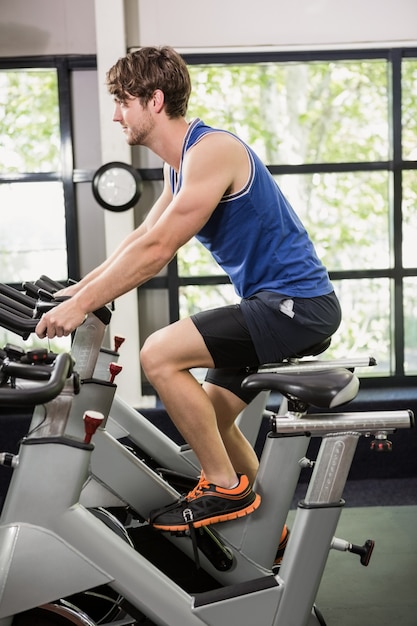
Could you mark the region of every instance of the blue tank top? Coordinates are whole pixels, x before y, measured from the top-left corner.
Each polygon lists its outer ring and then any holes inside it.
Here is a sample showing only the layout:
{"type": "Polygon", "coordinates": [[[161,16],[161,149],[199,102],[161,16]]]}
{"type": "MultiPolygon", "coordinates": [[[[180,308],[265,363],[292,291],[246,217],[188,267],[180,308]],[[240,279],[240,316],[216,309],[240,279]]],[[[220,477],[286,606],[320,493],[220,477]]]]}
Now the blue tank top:
{"type": "MultiPolygon", "coordinates": [[[[319,259],[305,228],[266,167],[249,146],[236,137],[247,150],[250,166],[249,178],[244,188],[233,194],[225,195],[203,228],[195,236],[210,252],[216,261],[228,275],[238,295],[243,298],[248,298],[254,294],[263,291],[273,292],[288,296],[307,298],[324,295],[332,292],[333,288],[326,269],[319,259]]],[[[171,185],[174,194],[178,192],[182,183],[182,164],[185,153],[209,132],[229,132],[207,126],[196,118],[189,126],[184,142],[180,168],[178,175],[171,167],[171,185]]]]}

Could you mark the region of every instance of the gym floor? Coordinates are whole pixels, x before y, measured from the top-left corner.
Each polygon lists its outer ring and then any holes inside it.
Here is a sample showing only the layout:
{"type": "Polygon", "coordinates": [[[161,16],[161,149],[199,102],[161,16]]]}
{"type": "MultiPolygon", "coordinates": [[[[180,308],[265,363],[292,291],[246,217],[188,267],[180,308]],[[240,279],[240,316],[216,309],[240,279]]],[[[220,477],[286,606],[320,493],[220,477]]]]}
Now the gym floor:
{"type": "MultiPolygon", "coordinates": [[[[402,489],[408,490],[408,500],[416,503],[400,506],[362,506],[359,494],[367,480],[349,484],[349,490],[353,496],[357,487],[358,506],[349,506],[348,498],[340,519],[336,534],[339,538],[361,545],[368,539],[375,540],[375,547],[369,564],[366,568],[360,564],[358,556],[348,553],[331,550],[318,594],[316,604],[320,610],[328,626],[392,626],[396,623],[400,626],[417,626],[417,596],[416,581],[417,559],[417,479],[402,481],[402,489]]],[[[290,525],[296,511],[292,508],[288,520],[290,525]]],[[[396,480],[392,486],[394,494],[396,480]]]]}

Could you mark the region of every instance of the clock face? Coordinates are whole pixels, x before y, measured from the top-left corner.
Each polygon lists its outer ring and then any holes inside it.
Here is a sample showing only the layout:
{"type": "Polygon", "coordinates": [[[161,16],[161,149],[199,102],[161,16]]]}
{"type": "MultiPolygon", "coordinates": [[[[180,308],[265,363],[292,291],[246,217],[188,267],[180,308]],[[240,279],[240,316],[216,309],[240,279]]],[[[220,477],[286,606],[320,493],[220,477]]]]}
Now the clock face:
{"type": "Polygon", "coordinates": [[[142,180],[139,173],[136,169],[125,163],[114,162],[102,166],[96,172],[93,178],[93,194],[98,203],[105,208],[114,211],[124,211],[134,206],[139,200],[142,190],[142,180]]]}

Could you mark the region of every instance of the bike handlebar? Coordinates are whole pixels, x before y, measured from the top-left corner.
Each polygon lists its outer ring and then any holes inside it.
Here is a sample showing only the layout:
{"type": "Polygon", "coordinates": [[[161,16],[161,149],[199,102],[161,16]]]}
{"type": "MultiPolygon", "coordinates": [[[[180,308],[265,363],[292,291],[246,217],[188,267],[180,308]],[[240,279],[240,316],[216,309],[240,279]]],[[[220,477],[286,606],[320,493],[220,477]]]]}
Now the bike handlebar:
{"type": "MultiPolygon", "coordinates": [[[[25,287],[31,286],[29,292],[36,296],[36,299],[21,292],[7,285],[0,284],[0,326],[20,336],[25,340],[35,331],[38,322],[38,318],[45,312],[56,306],[65,299],[65,297],[54,299],[53,295],[61,285],[44,276],[42,276],[38,284],[25,283],[25,287]]],[[[108,308],[104,306],[93,312],[103,324],[108,325],[111,319],[111,312],[108,308]]]]}
{"type": "MultiPolygon", "coordinates": [[[[49,380],[51,375],[51,369],[45,365],[37,365],[19,362],[20,361],[11,361],[7,358],[1,363],[0,370],[0,374],[8,377],[25,379],[35,381],[42,381],[49,380]]],[[[54,360],[55,362],[56,356],[54,360]]]]}
{"type": "MultiPolygon", "coordinates": [[[[32,406],[45,403],[52,400],[60,394],[64,387],[67,379],[71,373],[73,362],[71,356],[67,353],[63,353],[58,355],[53,365],[44,371],[49,371],[49,379],[46,383],[23,388],[0,387],[0,404],[4,406],[32,406]]],[[[12,376],[34,380],[39,380],[41,367],[31,366],[13,362],[13,363],[2,364],[4,372],[12,376]]]]}
{"type": "Polygon", "coordinates": [[[35,329],[39,320],[32,318],[24,317],[16,313],[12,313],[11,311],[4,308],[0,308],[0,325],[6,329],[17,334],[26,340],[35,329]]]}
{"type": "Polygon", "coordinates": [[[33,298],[26,294],[8,285],[0,283],[0,294],[1,294],[10,298],[15,302],[17,302],[27,306],[27,307],[34,308],[36,304],[36,298],[33,298]]]}

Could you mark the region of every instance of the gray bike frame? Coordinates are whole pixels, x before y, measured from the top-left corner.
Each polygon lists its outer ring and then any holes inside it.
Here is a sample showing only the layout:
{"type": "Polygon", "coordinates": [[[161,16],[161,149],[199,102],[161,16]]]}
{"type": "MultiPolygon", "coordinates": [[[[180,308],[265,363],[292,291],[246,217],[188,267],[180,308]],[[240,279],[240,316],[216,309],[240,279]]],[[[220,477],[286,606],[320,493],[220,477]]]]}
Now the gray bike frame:
{"type": "MultiPolygon", "coordinates": [[[[98,355],[104,332],[94,315],[79,329],[73,345],[73,356],[83,381],[81,394],[72,397],[70,384],[58,398],[48,404],[46,419],[42,406],[35,410],[32,425],[33,434],[23,441],[0,521],[0,626],[10,626],[14,614],[107,582],[157,624],[172,626],[190,626],[201,624],[221,626],[232,618],[244,626],[311,626],[319,624],[314,611],[314,602],[330,549],[339,545],[334,536],[343,505],[342,495],[359,436],[411,427],[412,416],[409,411],[342,413],[296,417],[287,412],[276,419],[276,431],[267,436],[254,489],[262,496],[262,506],[245,519],[215,525],[216,536],[233,556],[233,567],[219,572],[202,553],[200,565],[222,585],[218,590],[193,595],[186,592],[102,523],[86,508],[119,502],[128,505],[146,520],[151,509],[175,500],[180,496],[167,482],[121,444],[109,430],[125,431],[142,443],[141,432],[150,433],[148,446],[163,446],[164,460],[174,463],[178,457],[182,468],[198,468],[184,448],[172,448],[172,442],[145,421],[142,432],[128,409],[118,421],[119,401],[114,402],[115,385],[95,378],[95,368],[103,368],[103,363],[94,363],[93,353],[98,355]],[[279,573],[273,576],[271,568],[279,538],[289,510],[310,439],[306,432],[321,437],[322,442],[305,498],[298,506],[290,538],[279,573]],[[108,427],[99,428],[94,438],[94,447],[83,443],[82,413],[91,409],[111,416],[108,427]]],[[[192,546],[189,537],[170,537],[171,541],[193,559],[192,546]]]]}

